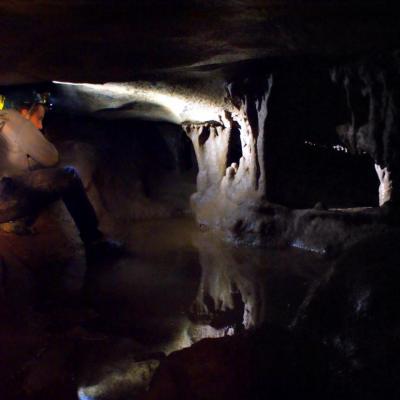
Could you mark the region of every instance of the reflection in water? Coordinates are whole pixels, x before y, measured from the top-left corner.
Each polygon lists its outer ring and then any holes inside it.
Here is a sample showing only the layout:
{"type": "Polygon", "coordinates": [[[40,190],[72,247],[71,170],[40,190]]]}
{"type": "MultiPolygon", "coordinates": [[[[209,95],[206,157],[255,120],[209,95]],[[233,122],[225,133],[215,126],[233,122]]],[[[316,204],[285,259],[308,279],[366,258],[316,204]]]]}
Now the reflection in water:
{"type": "MultiPolygon", "coordinates": [[[[44,350],[44,355],[33,363],[32,371],[41,370],[49,359],[52,363],[47,370],[57,372],[52,356],[68,361],[71,350],[78,370],[74,371],[81,399],[128,396],[146,386],[161,359],[172,352],[187,347],[204,338],[231,335],[246,329],[255,329],[265,322],[285,327],[291,321],[311,282],[326,270],[326,265],[315,255],[296,250],[274,251],[257,248],[236,247],[223,241],[216,233],[200,231],[191,219],[183,219],[140,222],[124,227],[124,232],[115,232],[135,251],[135,256],[93,269],[86,277],[82,296],[78,289],[82,287],[83,269],[76,267],[84,263],[81,259],[78,264],[65,261],[65,273],[61,276],[59,263],[52,263],[40,273],[46,277],[40,287],[47,290],[39,293],[50,309],[44,316],[51,328],[39,323],[42,337],[56,333],[66,341],[44,350]]],[[[8,293],[22,293],[20,275],[24,270],[24,259],[14,257],[12,251],[5,259],[10,273],[8,293]]],[[[35,250],[19,237],[21,248],[32,262],[35,250]]],[[[2,253],[5,257],[8,250],[4,239],[2,253]]],[[[33,334],[28,326],[24,326],[24,333],[33,334]]],[[[2,330],[6,329],[7,319],[3,319],[2,330]]],[[[54,245],[49,248],[49,254],[58,247],[54,245]]],[[[10,243],[10,249],[15,249],[15,243],[10,243]]],[[[38,252],[38,266],[42,261],[38,252]]],[[[38,330],[35,319],[34,330],[38,330]]]]}
{"type": "Polygon", "coordinates": [[[227,245],[214,233],[202,233],[195,236],[194,243],[199,253],[199,257],[202,270],[201,279],[197,295],[191,310],[194,316],[197,316],[199,321],[207,322],[217,327],[223,325],[233,328],[240,329],[239,324],[246,329],[253,328],[260,325],[264,321],[265,313],[265,286],[258,277],[257,259],[248,258],[246,262],[235,256],[239,250],[227,245]]]}
{"type": "Polygon", "coordinates": [[[143,387],[130,372],[137,367],[137,343],[142,345],[141,353],[161,352],[168,354],[188,346],[204,338],[231,335],[245,329],[255,329],[266,321],[281,325],[287,325],[304,297],[309,283],[325,271],[324,266],[316,256],[295,250],[277,251],[233,246],[223,241],[216,233],[199,231],[192,220],[180,219],[137,223],[131,227],[127,240],[138,255],[134,258],[123,260],[93,277],[91,291],[92,303],[99,315],[97,323],[92,329],[103,330],[115,339],[108,343],[108,355],[102,348],[88,349],[82,356],[83,372],[81,378],[81,387],[92,388],[81,392],[86,395],[96,392],[96,396],[115,390],[113,382],[118,381],[118,387],[132,393],[134,385],[143,387]],[[125,345],[121,345],[121,337],[125,337],[125,345]]]}

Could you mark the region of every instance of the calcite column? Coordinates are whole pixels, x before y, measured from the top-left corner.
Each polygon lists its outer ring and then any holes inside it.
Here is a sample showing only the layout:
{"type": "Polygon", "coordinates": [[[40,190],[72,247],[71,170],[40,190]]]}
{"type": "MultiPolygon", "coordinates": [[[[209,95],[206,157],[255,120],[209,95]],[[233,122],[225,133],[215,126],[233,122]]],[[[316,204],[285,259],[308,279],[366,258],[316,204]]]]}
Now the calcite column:
{"type": "Polygon", "coordinates": [[[392,199],[393,185],[391,178],[391,174],[387,167],[382,169],[379,165],[375,164],[375,169],[377,173],[380,182],[379,189],[379,205],[381,206],[392,199]]]}
{"type": "Polygon", "coordinates": [[[232,85],[228,87],[229,98],[236,103],[236,111],[232,113],[233,120],[237,122],[239,127],[242,151],[242,155],[238,166],[229,166],[223,184],[225,190],[241,198],[245,195],[257,195],[261,197],[266,194],[266,179],[264,153],[264,142],[265,126],[267,115],[267,104],[272,86],[272,75],[268,78],[266,91],[258,96],[247,94],[235,97],[232,85]]]}
{"type": "Polygon", "coordinates": [[[213,121],[203,124],[185,124],[184,129],[192,141],[198,162],[199,170],[197,181],[197,191],[192,197],[192,205],[199,221],[207,225],[222,226],[225,217],[234,213],[236,208],[244,203],[263,199],[267,194],[264,152],[264,146],[265,124],[267,116],[267,105],[272,86],[272,76],[269,76],[264,85],[264,90],[259,94],[244,91],[245,85],[238,88],[233,84],[227,87],[227,103],[231,105],[230,110],[223,113],[218,121],[213,121]],[[230,145],[233,139],[233,134],[240,134],[241,156],[238,162],[233,162],[228,165],[230,145]]]}

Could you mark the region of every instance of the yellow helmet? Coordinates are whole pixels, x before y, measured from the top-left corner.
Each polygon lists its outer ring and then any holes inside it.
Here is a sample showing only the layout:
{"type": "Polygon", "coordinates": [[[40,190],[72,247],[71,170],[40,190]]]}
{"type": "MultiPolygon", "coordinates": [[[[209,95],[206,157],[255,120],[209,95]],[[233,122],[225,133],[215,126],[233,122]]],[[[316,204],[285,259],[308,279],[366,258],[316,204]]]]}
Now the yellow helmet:
{"type": "Polygon", "coordinates": [[[5,96],[4,96],[0,94],[0,111],[4,109],[5,103],[5,96]]]}

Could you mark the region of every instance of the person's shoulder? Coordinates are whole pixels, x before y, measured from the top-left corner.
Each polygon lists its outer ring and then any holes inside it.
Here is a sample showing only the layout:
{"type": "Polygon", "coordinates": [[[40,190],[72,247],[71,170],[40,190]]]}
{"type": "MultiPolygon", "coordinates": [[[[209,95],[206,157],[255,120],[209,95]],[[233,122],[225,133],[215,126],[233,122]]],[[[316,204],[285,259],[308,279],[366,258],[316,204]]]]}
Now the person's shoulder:
{"type": "Polygon", "coordinates": [[[2,111],[2,117],[0,117],[0,132],[5,135],[10,136],[20,135],[22,133],[26,134],[26,132],[31,130],[30,124],[34,130],[34,126],[20,114],[17,110],[11,109],[7,109],[2,111]]]}
{"type": "Polygon", "coordinates": [[[14,109],[5,109],[7,110],[0,111],[0,124],[8,126],[11,129],[20,128],[26,126],[28,121],[16,110],[14,109]]]}
{"type": "Polygon", "coordinates": [[[0,113],[4,113],[5,117],[8,118],[15,118],[22,117],[18,111],[14,109],[7,109],[0,112],[0,113]]]}
{"type": "Polygon", "coordinates": [[[7,121],[11,119],[17,119],[20,117],[21,117],[17,110],[11,109],[0,110],[0,121],[7,121]]]}
{"type": "Polygon", "coordinates": [[[0,113],[0,119],[6,119],[8,112],[8,110],[1,110],[0,113]]]}
{"type": "Polygon", "coordinates": [[[0,133],[7,120],[7,111],[3,110],[1,111],[0,112],[0,133]]]}

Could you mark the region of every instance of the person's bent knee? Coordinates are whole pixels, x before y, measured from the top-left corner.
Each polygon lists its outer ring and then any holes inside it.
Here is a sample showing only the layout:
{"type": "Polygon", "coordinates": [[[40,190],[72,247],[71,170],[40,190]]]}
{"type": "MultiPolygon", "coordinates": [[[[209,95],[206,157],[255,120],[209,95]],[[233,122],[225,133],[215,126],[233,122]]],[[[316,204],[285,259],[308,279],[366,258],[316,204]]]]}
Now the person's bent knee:
{"type": "Polygon", "coordinates": [[[71,166],[66,166],[61,168],[61,174],[64,179],[72,181],[81,180],[78,170],[75,167],[71,166]]]}
{"type": "Polygon", "coordinates": [[[59,179],[59,183],[64,189],[68,189],[72,186],[81,185],[82,183],[78,170],[75,167],[71,166],[67,166],[59,169],[58,178],[59,179]]]}

